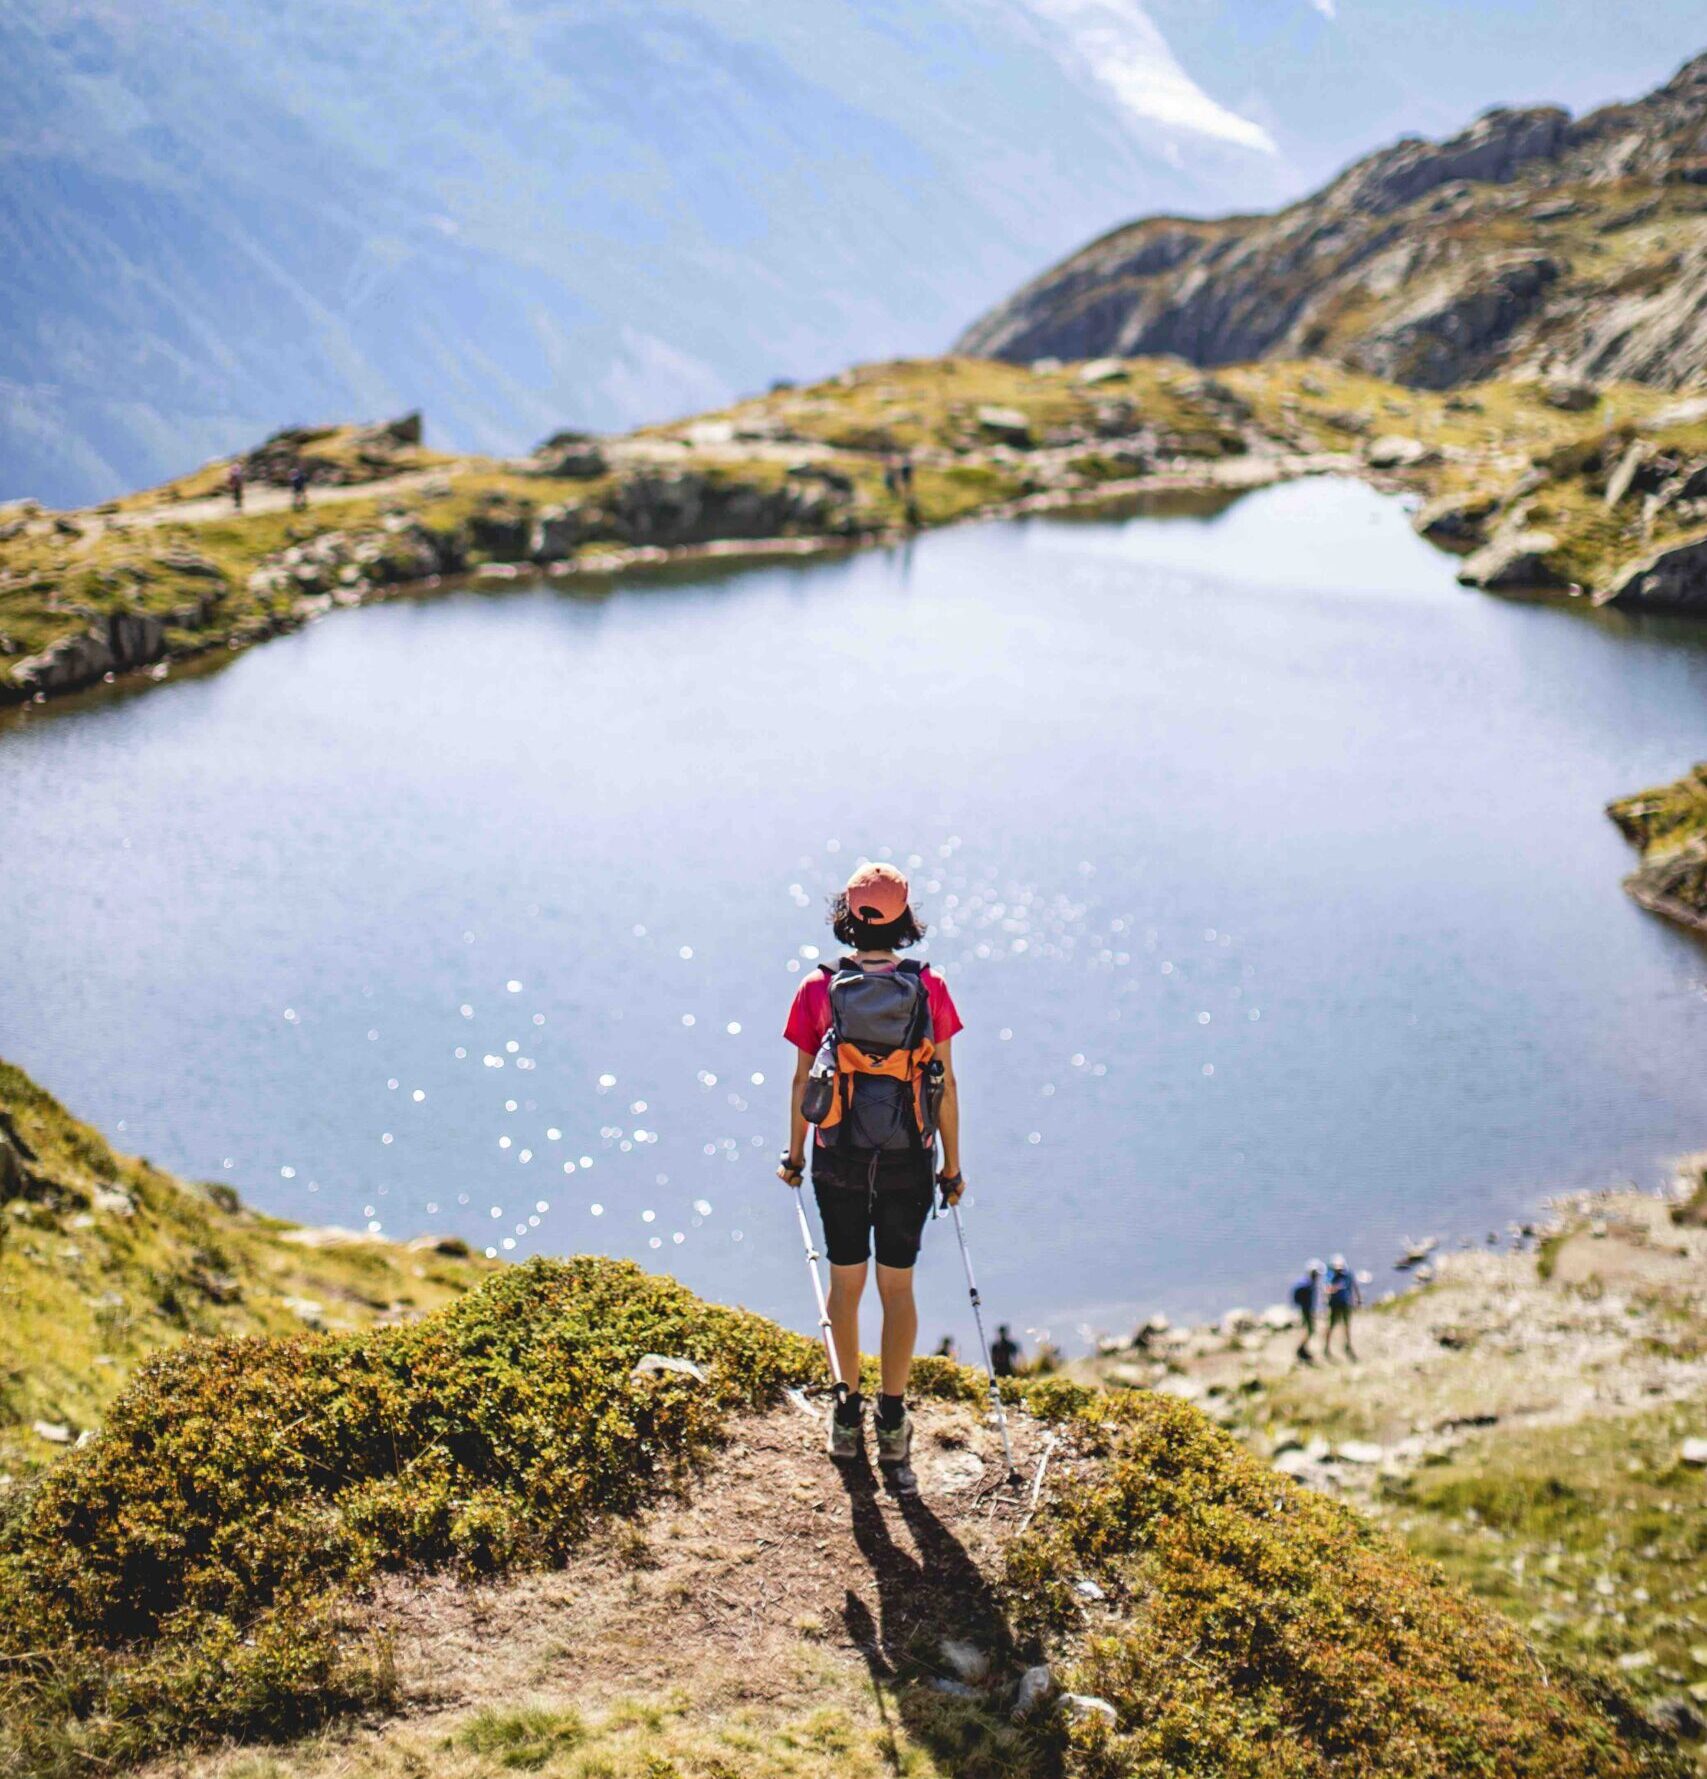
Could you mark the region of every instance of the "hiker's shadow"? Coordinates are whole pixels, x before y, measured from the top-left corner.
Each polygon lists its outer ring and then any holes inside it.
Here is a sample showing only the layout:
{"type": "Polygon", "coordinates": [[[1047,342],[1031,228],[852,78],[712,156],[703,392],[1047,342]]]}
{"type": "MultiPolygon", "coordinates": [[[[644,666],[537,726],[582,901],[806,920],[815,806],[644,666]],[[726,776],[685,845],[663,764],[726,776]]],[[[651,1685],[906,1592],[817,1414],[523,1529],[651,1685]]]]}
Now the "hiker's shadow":
{"type": "MultiPolygon", "coordinates": [[[[891,1493],[863,1458],[837,1467],[848,1497],[854,1538],[870,1569],[878,1593],[876,1618],[860,1594],[848,1589],[842,1613],[850,1636],[866,1661],[888,1727],[885,1686],[894,1689],[899,1712],[911,1735],[930,1744],[950,1743],[956,1756],[969,1757],[978,1738],[965,1720],[972,1710],[990,1718],[990,1736],[1007,1745],[1022,1741],[1005,1726],[1006,1700],[1001,1690],[1022,1656],[995,1591],[954,1533],[918,1494],[891,1493]],[[978,1684],[968,1696],[954,1692],[953,1684],[962,1680],[942,1650],[947,1640],[972,1647],[987,1659],[989,1684],[978,1684]],[[910,1536],[911,1550],[896,1540],[884,1502],[892,1503],[910,1536]],[[950,1684],[947,1692],[931,1688],[931,1681],[950,1684]]],[[[1009,1747],[1002,1771],[1040,1774],[1057,1770],[1042,1745],[1009,1747]]],[[[899,1766],[899,1756],[891,1741],[891,1765],[899,1766]]]]}
{"type": "Polygon", "coordinates": [[[878,1616],[875,1625],[861,1602],[864,1625],[848,1624],[878,1672],[891,1676],[920,1671],[952,1675],[938,1648],[944,1638],[972,1644],[987,1654],[993,1666],[1012,1663],[1014,1640],[992,1588],[957,1538],[918,1494],[891,1492],[865,1460],[837,1465],[849,1501],[854,1537],[877,1586],[878,1616]],[[911,1537],[911,1551],[895,1540],[884,1509],[885,1498],[896,1507],[911,1537]]]}

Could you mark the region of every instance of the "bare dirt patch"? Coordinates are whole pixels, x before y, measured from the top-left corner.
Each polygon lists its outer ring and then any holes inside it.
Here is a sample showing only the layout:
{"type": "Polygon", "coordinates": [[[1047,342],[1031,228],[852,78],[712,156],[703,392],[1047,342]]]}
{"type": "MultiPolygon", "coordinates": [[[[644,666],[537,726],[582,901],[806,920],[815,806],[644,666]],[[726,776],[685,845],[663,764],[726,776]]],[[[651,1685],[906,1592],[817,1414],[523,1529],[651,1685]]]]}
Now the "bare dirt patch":
{"type": "MultiPolygon", "coordinates": [[[[1023,1521],[1048,1430],[1022,1412],[1009,1417],[1022,1483],[1008,1486],[998,1435],[977,1409],[928,1403],[915,1409],[917,1496],[895,1494],[873,1464],[834,1466],[823,1452],[822,1406],[794,1403],[735,1424],[728,1444],[685,1495],[597,1532],[561,1570],[484,1584],[443,1576],[390,1578],[359,1609],[359,1631],[392,1640],[402,1704],[398,1714],[264,1754],[234,1748],[181,1758],[156,1770],[178,1776],[343,1775],[402,1772],[484,1773],[489,1764],[466,1747],[467,1726],[496,1712],[569,1710],[625,1745],[593,1760],[586,1771],[647,1772],[646,1760],[675,1759],[684,1771],[801,1772],[919,1772],[956,1771],[923,1719],[929,1712],[978,1710],[1005,1722],[1006,1687],[1030,1653],[1016,1647],[994,1589],[1007,1544],[1023,1521]],[[670,1746],[669,1719],[736,1738],[717,1754],[670,1746]],[[961,1643],[960,1663],[986,1658],[989,1672],[969,1692],[944,1642],[961,1643]],[[743,1764],[731,1750],[760,1726],[765,1756],[743,1764]],[[777,1732],[806,1713],[806,1730],[777,1732]]],[[[1065,1446],[1051,1452],[1044,1488],[1080,1462],[1065,1446]]]]}

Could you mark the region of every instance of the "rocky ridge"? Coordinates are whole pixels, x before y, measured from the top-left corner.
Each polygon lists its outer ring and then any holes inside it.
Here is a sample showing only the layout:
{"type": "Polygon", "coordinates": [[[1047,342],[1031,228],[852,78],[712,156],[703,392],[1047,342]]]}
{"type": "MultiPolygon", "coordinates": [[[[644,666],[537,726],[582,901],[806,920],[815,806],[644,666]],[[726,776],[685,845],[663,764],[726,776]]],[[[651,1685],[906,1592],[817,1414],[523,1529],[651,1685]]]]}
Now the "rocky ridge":
{"type": "Polygon", "coordinates": [[[1275,214],[1207,220],[1154,216],[1114,230],[1042,274],[965,331],[956,349],[1014,360],[1173,353],[1206,367],[1270,357],[1324,357],[1375,377],[1437,390],[1501,374],[1557,374],[1679,387],[1698,381],[1707,358],[1707,56],[1699,56],[1648,97],[1574,118],[1557,107],[1494,110],[1443,143],[1409,138],[1355,163],[1320,192],[1275,214]]]}
{"type": "Polygon", "coordinates": [[[1645,908],[1707,933],[1707,765],[1704,761],[1676,782],[1612,802],[1606,813],[1642,854],[1639,867],[1626,880],[1627,891],[1645,908]]]}
{"type": "Polygon", "coordinates": [[[0,511],[0,703],[39,703],[86,687],[230,653],[334,609],[464,576],[602,576],[683,556],[839,550],[973,517],[1097,505],[1191,491],[1217,499],[1293,474],[1356,473],[1427,498],[1418,526],[1434,543],[1467,555],[1462,578],[1498,590],[1584,591],[1625,606],[1702,607],[1707,590],[1707,406],[1642,387],[1552,379],[1481,384],[1441,397],[1317,362],[1265,361],[1206,376],[1174,358],[1015,365],[958,358],[866,365],[807,389],[779,389],[716,414],[611,439],[559,432],[524,460],[451,457],[420,445],[420,420],[277,434],[247,455],[244,508],[233,510],[223,463],[101,509],[51,514],[28,503],[0,511]],[[300,511],[287,488],[296,469],[308,476],[300,511]],[[904,487],[893,471],[904,455],[911,477],[904,487]]]}

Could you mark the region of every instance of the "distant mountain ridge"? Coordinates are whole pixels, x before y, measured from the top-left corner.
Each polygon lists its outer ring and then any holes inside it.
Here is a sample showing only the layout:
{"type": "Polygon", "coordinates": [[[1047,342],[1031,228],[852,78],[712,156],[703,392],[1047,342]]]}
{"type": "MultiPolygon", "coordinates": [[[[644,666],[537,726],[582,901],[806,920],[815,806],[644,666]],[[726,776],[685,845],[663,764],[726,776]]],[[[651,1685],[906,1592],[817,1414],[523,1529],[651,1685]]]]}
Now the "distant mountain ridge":
{"type": "Polygon", "coordinates": [[[777,0],[489,0],[376,0],[355,8],[329,0],[173,0],[0,0],[0,491],[63,506],[96,501],[189,469],[286,424],[425,409],[444,447],[512,452],[565,424],[613,429],[709,407],[779,376],[813,377],[859,356],[935,351],[967,312],[1132,202],[1215,204],[1252,187],[1274,199],[1290,187],[1280,161],[1132,23],[1118,46],[1163,81],[1174,121],[1111,88],[1079,51],[1071,26],[1025,0],[926,0],[904,7],[831,0],[805,10],[777,0]]]}
{"type": "Polygon", "coordinates": [[[1155,215],[1111,231],[1035,279],[963,333],[958,350],[1011,360],[1174,354],[1205,366],[1272,357],[1322,356],[1386,379],[1434,389],[1521,369],[1681,386],[1701,379],[1707,366],[1707,55],[1700,55],[1649,96],[1573,118],[1557,106],[1493,110],[1445,142],[1408,138],[1357,161],[1318,193],[1274,214],[1201,221],[1155,215]]]}

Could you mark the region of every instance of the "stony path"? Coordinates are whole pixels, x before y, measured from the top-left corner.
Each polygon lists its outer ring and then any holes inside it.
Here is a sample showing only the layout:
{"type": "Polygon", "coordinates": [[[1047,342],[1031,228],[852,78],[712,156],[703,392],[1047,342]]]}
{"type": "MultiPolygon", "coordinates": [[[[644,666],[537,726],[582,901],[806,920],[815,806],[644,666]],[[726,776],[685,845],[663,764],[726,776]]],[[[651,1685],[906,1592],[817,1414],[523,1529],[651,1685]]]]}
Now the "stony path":
{"type": "MultiPolygon", "coordinates": [[[[445,480],[465,467],[460,463],[447,463],[363,483],[310,486],[306,493],[311,508],[411,492],[445,480]]],[[[233,517],[233,508],[229,494],[213,496],[128,509],[111,517],[116,529],[149,528],[170,524],[197,523],[233,517]]],[[[288,489],[253,482],[245,487],[242,516],[290,510],[292,497],[288,489]]]]}

